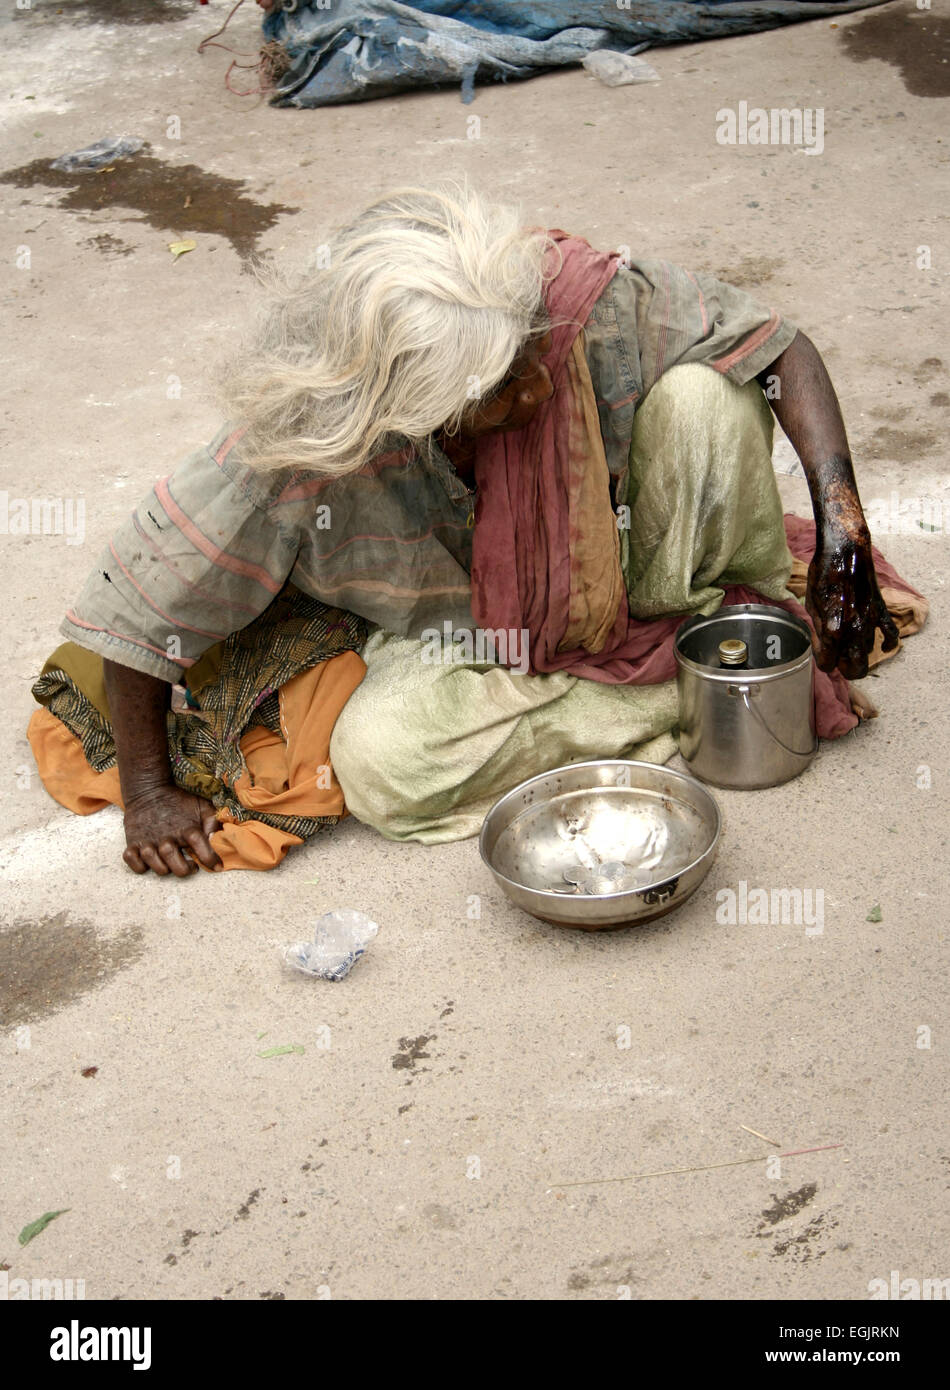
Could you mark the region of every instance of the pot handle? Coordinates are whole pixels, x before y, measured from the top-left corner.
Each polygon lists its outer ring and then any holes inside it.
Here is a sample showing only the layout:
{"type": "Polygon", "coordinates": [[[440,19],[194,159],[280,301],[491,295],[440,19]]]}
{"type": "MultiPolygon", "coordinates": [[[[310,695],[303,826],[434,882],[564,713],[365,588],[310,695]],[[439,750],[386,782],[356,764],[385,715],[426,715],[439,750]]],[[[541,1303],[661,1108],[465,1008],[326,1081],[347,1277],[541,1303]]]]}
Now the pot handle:
{"type": "Polygon", "coordinates": [[[729,686],[729,693],[740,696],[745,707],[758,722],[768,735],[774,741],[785,751],[794,756],[802,758],[812,758],[819,749],[819,736],[815,733],[813,747],[807,751],[795,750],[783,742],[767,724],[761,714],[753,705],[749,697],[752,688],[748,686],[729,686]]]}

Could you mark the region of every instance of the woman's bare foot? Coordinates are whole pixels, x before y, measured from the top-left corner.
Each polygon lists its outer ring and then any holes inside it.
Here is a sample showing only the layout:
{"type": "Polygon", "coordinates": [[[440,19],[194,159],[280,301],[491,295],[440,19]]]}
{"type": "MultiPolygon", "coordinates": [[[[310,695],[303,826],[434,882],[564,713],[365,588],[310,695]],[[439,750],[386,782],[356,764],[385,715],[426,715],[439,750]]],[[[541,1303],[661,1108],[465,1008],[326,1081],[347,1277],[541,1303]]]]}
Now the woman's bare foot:
{"type": "Polygon", "coordinates": [[[861,721],[878,717],[879,710],[868,697],[853,684],[849,682],[848,689],[851,708],[861,721]]]}

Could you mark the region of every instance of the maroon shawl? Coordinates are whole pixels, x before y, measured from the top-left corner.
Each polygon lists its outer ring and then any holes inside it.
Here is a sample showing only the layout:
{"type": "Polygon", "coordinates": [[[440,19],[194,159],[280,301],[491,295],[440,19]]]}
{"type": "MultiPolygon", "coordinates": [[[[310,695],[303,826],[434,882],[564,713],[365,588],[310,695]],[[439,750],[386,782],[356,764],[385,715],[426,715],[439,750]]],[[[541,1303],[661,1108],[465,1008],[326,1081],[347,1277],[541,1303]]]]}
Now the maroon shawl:
{"type": "MultiPolygon", "coordinates": [[[[561,653],[557,648],[567,626],[571,578],[572,534],[569,495],[572,396],[568,381],[568,360],[574,340],[595,302],[616,271],[618,255],[595,252],[585,240],[553,232],[562,261],[560,271],[547,284],[545,298],[552,321],[552,348],[544,359],[556,389],[523,429],[483,437],[479,442],[474,470],[478,492],[473,542],[472,605],[476,624],[487,629],[528,630],[531,674],[563,671],[603,683],[653,684],[665,681],[677,674],[672,641],[685,615],[640,622],[630,617],[625,593],[620,600],[614,624],[602,649],[594,654],[583,647],[561,653]]],[[[837,671],[829,675],[816,670],[816,715],[819,734],[834,739],[856,726],[858,720],[850,706],[847,683],[837,671]]],[[[728,586],[723,605],[766,601],[808,619],[797,600],[771,601],[746,586],[728,586]]],[[[795,518],[799,525],[786,528],[792,555],[808,561],[814,546],[813,531],[795,518]]]]}

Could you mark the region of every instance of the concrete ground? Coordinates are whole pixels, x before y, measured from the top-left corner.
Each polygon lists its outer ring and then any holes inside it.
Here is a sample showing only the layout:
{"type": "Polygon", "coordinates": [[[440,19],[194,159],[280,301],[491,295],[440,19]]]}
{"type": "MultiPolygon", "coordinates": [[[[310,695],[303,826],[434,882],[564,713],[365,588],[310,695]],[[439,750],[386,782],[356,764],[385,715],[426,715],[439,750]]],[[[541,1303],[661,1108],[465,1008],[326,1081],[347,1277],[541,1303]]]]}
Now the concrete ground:
{"type": "MultiPolygon", "coordinates": [[[[118,811],[75,819],[39,785],[25,736],[32,680],[58,639],[58,621],[111,532],[150,485],[218,427],[206,369],[241,323],[253,290],[241,260],[252,250],[295,258],[323,240],[334,221],[391,184],[459,172],[522,202],[526,218],[718,273],[786,311],[822,348],[844,404],[864,500],[932,496],[950,508],[944,445],[950,386],[947,346],[947,19],[904,3],[759,35],[654,51],[660,83],[609,90],[578,68],[479,92],[469,107],[451,90],[320,111],[282,111],[224,89],[229,53],[194,50],[229,4],[39,1],[3,10],[3,305],[16,347],[4,370],[3,485],[11,498],[85,499],[85,537],[3,534],[3,646],[9,657],[0,968],[4,1001],[0,1261],[12,1278],[84,1279],[87,1298],[736,1299],[867,1298],[872,1279],[947,1277],[947,935],[946,524],[876,539],[933,604],[929,627],[867,684],[881,718],[824,749],[801,779],[761,793],[718,793],[726,828],[717,862],[692,901],[655,925],[599,936],[556,929],[518,913],[491,882],[472,841],[436,848],[390,844],[355,822],[292,854],[279,871],[169,882],[128,872],[118,811]],[[277,952],[329,908],[349,905],[374,915],[380,935],[348,981],[334,986],[288,973],[277,952]],[[717,111],[739,105],[824,110],[824,152],[716,143],[717,111]],[[717,923],[717,891],[751,887],[822,889],[825,929],[717,923]],[[48,172],[49,159],[117,132],[146,139],[145,162],[82,179],[48,172]],[[25,1223],[59,1208],[69,1209],[23,1249],[16,1239],[25,1223]],[[167,242],[192,237],[198,247],[174,264],[167,242]],[[306,1049],[266,1059],[261,1052],[287,1043],[306,1049]]],[[[260,13],[246,3],[223,40],[253,53],[260,13]]],[[[789,508],[808,514],[804,481],[782,480],[789,508]]]]}

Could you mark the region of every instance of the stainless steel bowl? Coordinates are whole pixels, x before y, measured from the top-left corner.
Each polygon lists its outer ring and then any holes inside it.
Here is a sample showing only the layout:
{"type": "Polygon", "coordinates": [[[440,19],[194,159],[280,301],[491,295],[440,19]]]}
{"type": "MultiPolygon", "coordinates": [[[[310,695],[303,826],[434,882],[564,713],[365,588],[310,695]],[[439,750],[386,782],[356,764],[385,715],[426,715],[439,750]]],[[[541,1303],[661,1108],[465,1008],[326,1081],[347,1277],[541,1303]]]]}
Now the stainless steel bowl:
{"type": "Polygon", "coordinates": [[[528,913],[555,924],[593,930],[632,925],[658,917],[683,903],[703,880],[714,859],[721,828],[720,810],[712,794],[696,779],[677,770],[638,761],[600,760],[563,766],[522,783],[498,801],[485,818],[479,841],[481,856],[508,897],[528,913]]]}

